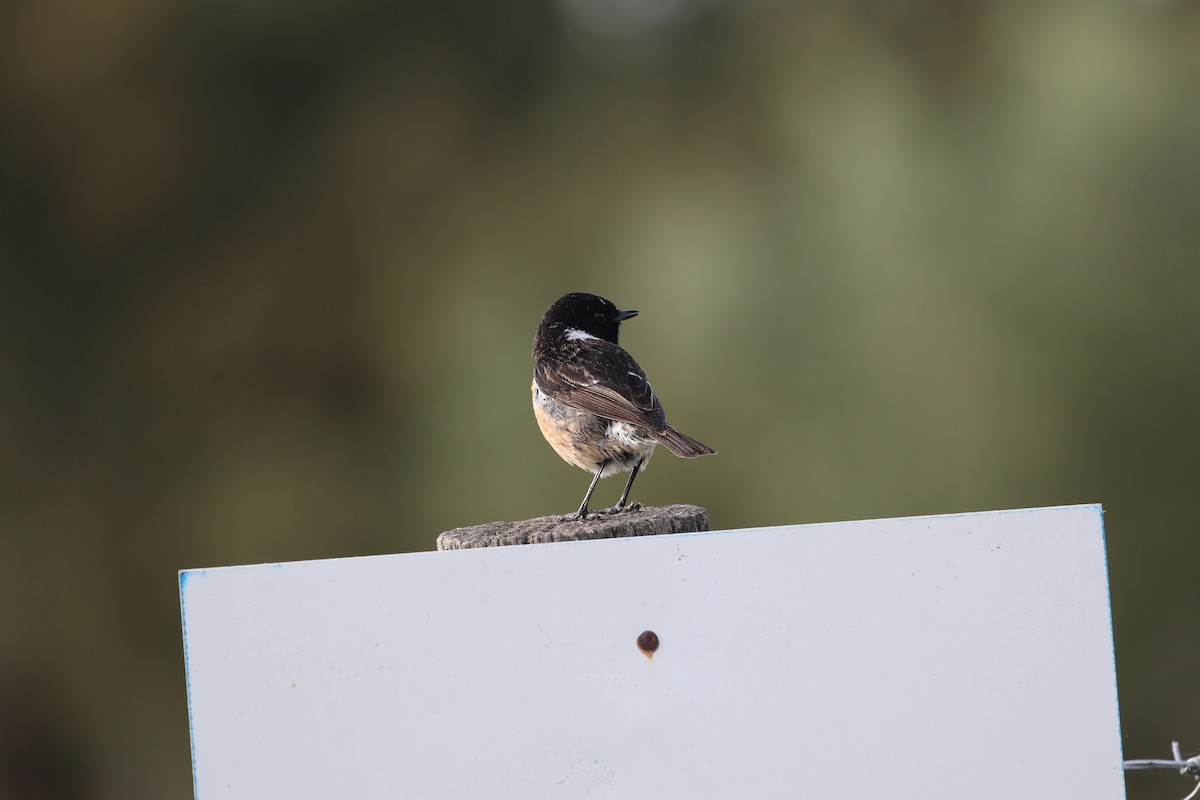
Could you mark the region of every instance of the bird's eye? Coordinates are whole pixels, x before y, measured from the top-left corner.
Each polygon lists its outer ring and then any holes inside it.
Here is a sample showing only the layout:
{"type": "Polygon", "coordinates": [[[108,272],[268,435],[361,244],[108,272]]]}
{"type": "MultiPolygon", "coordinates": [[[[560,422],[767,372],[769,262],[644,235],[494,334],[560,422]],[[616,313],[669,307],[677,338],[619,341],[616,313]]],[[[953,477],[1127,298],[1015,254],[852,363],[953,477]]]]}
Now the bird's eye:
{"type": "Polygon", "coordinates": [[[594,317],[598,320],[603,320],[607,317],[606,316],[603,312],[595,312],[594,317]]]}

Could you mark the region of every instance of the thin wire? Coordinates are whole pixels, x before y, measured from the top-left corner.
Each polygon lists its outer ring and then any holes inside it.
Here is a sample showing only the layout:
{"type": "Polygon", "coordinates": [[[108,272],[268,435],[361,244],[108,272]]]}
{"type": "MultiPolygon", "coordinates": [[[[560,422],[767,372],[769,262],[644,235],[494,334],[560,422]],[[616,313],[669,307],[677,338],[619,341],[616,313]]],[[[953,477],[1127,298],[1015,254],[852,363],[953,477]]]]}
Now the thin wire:
{"type": "Polygon", "coordinates": [[[1200,765],[1197,761],[1200,757],[1187,760],[1174,760],[1150,759],[1128,760],[1124,762],[1124,769],[1128,771],[1159,769],[1177,769],[1182,774],[1189,774],[1195,777],[1200,777],[1200,765]]]}

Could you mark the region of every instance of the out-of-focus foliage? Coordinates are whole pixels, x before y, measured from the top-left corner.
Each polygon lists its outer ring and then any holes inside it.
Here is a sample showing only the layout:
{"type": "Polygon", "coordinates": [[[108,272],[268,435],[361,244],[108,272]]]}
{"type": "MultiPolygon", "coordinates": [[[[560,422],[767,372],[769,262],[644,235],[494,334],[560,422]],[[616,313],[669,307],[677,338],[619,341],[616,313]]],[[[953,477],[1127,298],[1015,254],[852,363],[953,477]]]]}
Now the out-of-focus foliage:
{"type": "MultiPolygon", "coordinates": [[[[443,528],[574,509],[588,481],[541,442],[529,409],[530,339],[543,309],[563,291],[592,290],[643,312],[622,339],[651,375],[676,426],[719,449],[719,457],[684,463],[661,453],[634,493],[643,503],[701,502],[719,528],[1095,501],[1105,503],[1126,754],[1162,756],[1171,737],[1200,750],[1200,705],[1191,696],[1200,650],[1187,625],[1200,614],[1195,568],[1200,466],[1200,12],[1195,4],[627,2],[222,2],[19,0],[0,8],[0,790],[3,798],[186,798],[191,791],[175,572],[178,568],[429,549],[443,528]]],[[[1131,796],[1174,796],[1175,784],[1136,779],[1131,796]]],[[[620,492],[611,480],[597,490],[600,503],[620,492]]]]}

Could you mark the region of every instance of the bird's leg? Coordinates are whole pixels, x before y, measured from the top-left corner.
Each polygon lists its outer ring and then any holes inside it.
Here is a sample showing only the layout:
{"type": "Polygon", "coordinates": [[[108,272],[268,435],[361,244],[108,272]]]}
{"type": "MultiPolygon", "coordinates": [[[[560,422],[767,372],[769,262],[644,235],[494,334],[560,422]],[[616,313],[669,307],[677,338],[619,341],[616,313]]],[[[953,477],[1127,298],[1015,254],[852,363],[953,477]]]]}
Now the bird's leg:
{"type": "Polygon", "coordinates": [[[579,508],[576,512],[564,516],[564,520],[578,520],[587,519],[589,513],[588,504],[595,488],[609,461],[602,462],[595,474],[579,508]]]}
{"type": "Polygon", "coordinates": [[[624,509],[632,486],[635,478],[641,468],[643,461],[639,461],[633,468],[625,486],[622,494],[616,505],[618,511],[624,509]]]}
{"type": "MultiPolygon", "coordinates": [[[[627,500],[634,480],[644,461],[639,461],[632,469],[622,494],[616,505],[608,509],[606,509],[601,513],[617,513],[625,509],[627,500]]],[[[640,507],[640,505],[635,503],[634,507],[640,507]]]]}

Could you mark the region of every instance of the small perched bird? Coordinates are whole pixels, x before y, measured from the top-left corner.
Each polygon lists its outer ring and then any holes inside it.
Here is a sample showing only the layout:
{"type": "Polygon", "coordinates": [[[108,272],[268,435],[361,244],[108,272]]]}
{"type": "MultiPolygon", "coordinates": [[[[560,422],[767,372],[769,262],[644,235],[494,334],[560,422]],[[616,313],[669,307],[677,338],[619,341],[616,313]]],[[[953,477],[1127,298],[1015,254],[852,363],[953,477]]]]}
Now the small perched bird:
{"type": "Polygon", "coordinates": [[[689,458],[715,454],[714,450],[667,425],[664,410],[637,362],[618,343],[619,324],[640,312],[632,310],[621,311],[609,300],[588,293],[570,293],[558,299],[546,312],[535,334],[533,355],[536,362],[532,390],[535,417],[546,440],[565,461],[594,474],[580,507],[567,519],[586,519],[590,513],[615,513],[624,509],[635,477],[647,463],[656,444],[661,443],[678,457],[689,458]],[[627,471],[631,473],[617,505],[599,512],[590,512],[587,505],[600,478],[627,471]]]}

